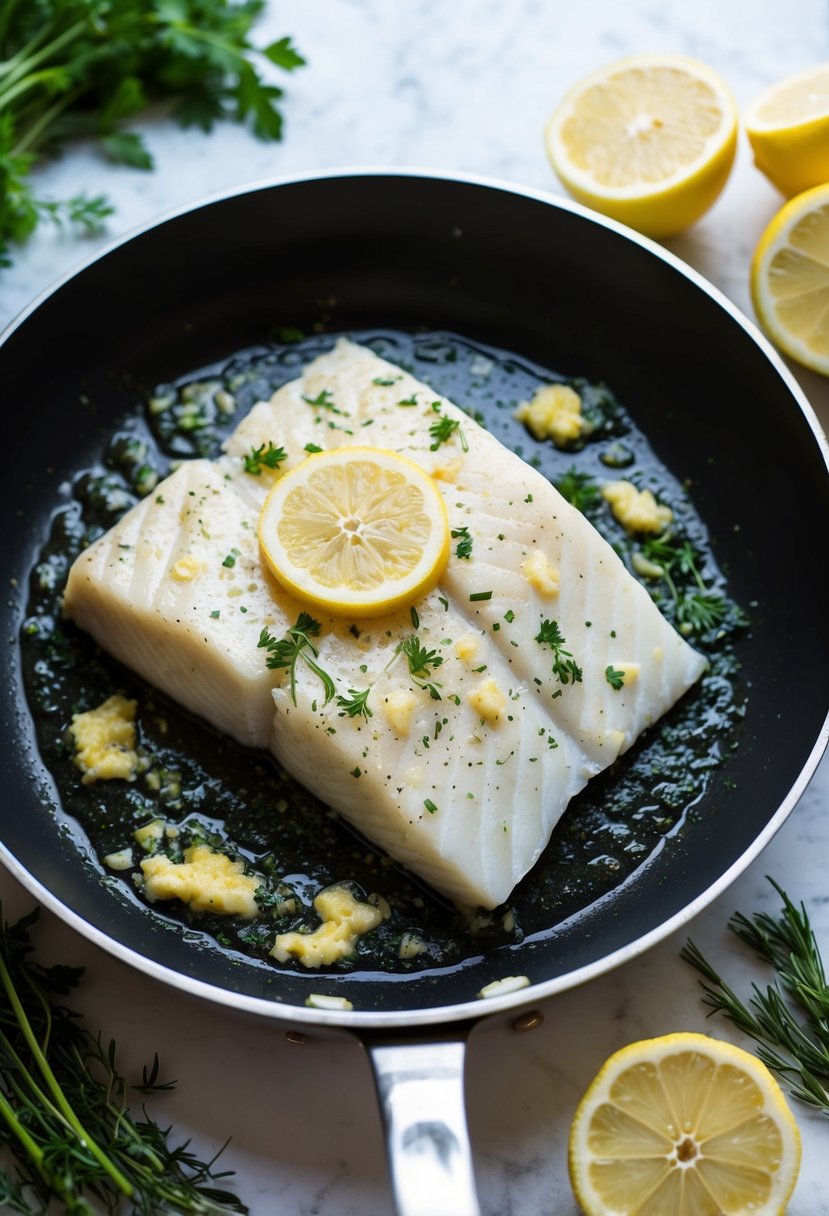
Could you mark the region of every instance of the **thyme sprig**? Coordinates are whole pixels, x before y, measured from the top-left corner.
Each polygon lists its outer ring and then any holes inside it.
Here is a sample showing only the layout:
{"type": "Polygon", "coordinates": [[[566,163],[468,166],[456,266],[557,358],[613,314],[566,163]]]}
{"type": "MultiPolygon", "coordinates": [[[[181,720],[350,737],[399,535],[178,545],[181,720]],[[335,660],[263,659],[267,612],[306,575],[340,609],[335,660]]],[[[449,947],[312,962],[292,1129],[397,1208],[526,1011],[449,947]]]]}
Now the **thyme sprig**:
{"type": "MultiPolygon", "coordinates": [[[[118,1070],[115,1044],[104,1045],[60,999],[79,984],[83,970],[63,965],[45,967],[33,959],[29,931],[39,915],[37,908],[14,925],[0,924],[0,1091],[0,1141],[12,1155],[14,1175],[0,1168],[0,1202],[6,1211],[33,1215],[45,1211],[51,1199],[58,1199],[69,1216],[86,1216],[93,1211],[90,1200],[97,1199],[107,1213],[120,1212],[127,1201],[132,1212],[147,1216],[159,1213],[244,1213],[248,1210],[234,1195],[212,1185],[227,1174],[214,1173],[215,1158],[202,1163],[185,1143],[175,1148],[168,1143],[169,1133],[148,1117],[135,1118],[127,1107],[128,1083],[118,1070]]],[[[138,1088],[147,1093],[171,1087],[159,1081],[157,1056],[138,1088]]]]}
{"type": "Polygon", "coordinates": [[[296,706],[296,677],[297,665],[300,659],[310,668],[323,684],[326,705],[336,694],[336,687],[332,678],[316,661],[319,651],[310,638],[319,636],[322,624],[305,612],[300,612],[297,620],[282,639],[276,639],[265,626],[262,630],[256,646],[268,650],[267,667],[273,669],[289,668],[290,674],[290,691],[293,702],[296,706]]]}
{"type": "Polygon", "coordinates": [[[752,983],[752,995],[745,1004],[689,940],[680,955],[701,973],[704,1002],[715,1013],[720,1013],[756,1042],[758,1057],[787,1083],[793,1096],[829,1115],[829,987],[820,950],[803,904],[797,907],[773,879],[768,879],[782,900],[782,910],[776,918],[764,912],[749,918],[737,912],[729,921],[729,928],[775,970],[778,978],[764,988],[752,983]]]}

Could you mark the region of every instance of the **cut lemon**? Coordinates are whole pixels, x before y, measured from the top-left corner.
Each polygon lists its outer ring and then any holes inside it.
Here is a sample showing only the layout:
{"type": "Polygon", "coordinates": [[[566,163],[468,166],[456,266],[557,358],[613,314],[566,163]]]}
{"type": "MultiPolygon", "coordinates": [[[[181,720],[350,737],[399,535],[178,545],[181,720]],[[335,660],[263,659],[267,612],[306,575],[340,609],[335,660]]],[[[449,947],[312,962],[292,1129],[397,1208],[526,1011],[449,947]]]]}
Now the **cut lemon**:
{"type": "Polygon", "coordinates": [[[762,327],[775,344],[794,360],[824,375],[829,375],[829,182],[797,196],[784,205],[765,230],[754,253],[751,269],[751,292],[755,311],[762,327]]]}
{"type": "Polygon", "coordinates": [[[829,180],[829,63],[780,81],[763,93],[746,109],[743,118],[756,165],[784,195],[792,196],[829,180]]]}
{"type": "Polygon", "coordinates": [[[575,1194],[587,1216],[746,1216],[769,1216],[783,1212],[796,1182],[801,1154],[799,1130],[776,1081],[762,1062],[740,1048],[700,1033],[682,1032],[631,1044],[610,1057],[583,1097],[572,1124],[569,1151],[570,1174],[575,1194]]]}
{"type": "Polygon", "coordinates": [[[447,563],[450,547],[449,523],[443,499],[433,479],[416,464],[392,451],[357,446],[339,448],[312,455],[280,479],[270,492],[260,513],[259,536],[262,551],[274,577],[296,596],[336,615],[377,616],[414,602],[436,584],[447,563]]]}
{"type": "Polygon", "coordinates": [[[568,93],[546,125],[546,147],[551,164],[567,190],[580,202],[652,236],[676,234],[699,218],[714,203],[729,176],[735,155],[737,135],[737,109],[728,87],[715,71],[694,60],[674,55],[641,55],[620,60],[585,78],[568,93]]]}

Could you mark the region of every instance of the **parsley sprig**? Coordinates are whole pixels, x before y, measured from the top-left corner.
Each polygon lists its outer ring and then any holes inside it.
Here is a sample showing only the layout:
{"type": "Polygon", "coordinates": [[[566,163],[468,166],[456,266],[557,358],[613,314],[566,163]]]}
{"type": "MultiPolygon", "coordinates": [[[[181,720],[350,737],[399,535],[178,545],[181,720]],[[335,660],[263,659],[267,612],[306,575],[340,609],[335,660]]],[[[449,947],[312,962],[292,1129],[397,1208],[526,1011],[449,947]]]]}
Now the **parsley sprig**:
{"type": "Polygon", "coordinates": [[[406,658],[411,678],[418,686],[428,691],[432,700],[441,700],[440,685],[432,679],[434,669],[442,665],[444,659],[434,650],[427,650],[416,636],[412,635],[401,642],[398,647],[398,651],[403,653],[406,658]]]}
{"type": "Polygon", "coordinates": [[[257,49],[250,39],[252,27],[265,9],[267,0],[156,0],[152,4],[136,0],[28,0],[22,3],[11,1],[0,7],[0,265],[10,263],[11,244],[26,239],[43,219],[96,232],[113,209],[104,196],[79,193],[64,201],[42,200],[30,180],[31,169],[75,137],[96,138],[108,159],[146,171],[154,161],[139,135],[124,125],[157,101],[171,101],[173,117],[182,125],[208,130],[220,119],[249,122],[257,138],[276,141],[282,137],[281,89],[264,78],[259,67],[267,62],[289,72],[306,62],[285,37],[257,49]]]}
{"type": "Polygon", "coordinates": [[[341,695],[337,696],[337,704],[343,712],[341,716],[371,718],[374,712],[368,704],[368,698],[372,689],[371,685],[359,691],[349,687],[347,697],[341,695]]]}
{"type": "Polygon", "coordinates": [[[267,667],[273,669],[288,668],[290,672],[290,690],[292,701],[296,706],[296,677],[297,665],[300,658],[322,682],[325,693],[325,705],[336,695],[336,686],[330,675],[316,662],[319,652],[310,638],[320,636],[321,624],[307,613],[301,612],[293,626],[289,628],[282,639],[276,639],[266,627],[262,629],[257,646],[268,650],[267,667]]]}
{"type": "MultiPolygon", "coordinates": [[[[453,419],[441,414],[430,424],[429,433],[433,441],[430,446],[430,451],[435,451],[457,433],[459,441],[464,452],[468,451],[468,444],[459,419],[453,419]]],[[[440,410],[440,402],[434,402],[432,407],[436,412],[440,410]]]]}
{"type": "Polygon", "coordinates": [[[553,660],[552,669],[553,673],[563,685],[581,682],[583,677],[582,670],[575,661],[571,653],[566,647],[566,643],[557,620],[542,619],[539,632],[534,639],[540,644],[549,646],[553,653],[553,660]]]}
{"type": "Polygon", "coordinates": [[[288,458],[288,454],[283,447],[277,447],[269,440],[267,444],[263,443],[258,448],[251,446],[251,452],[243,457],[244,472],[256,476],[260,476],[263,467],[274,471],[288,458]]]}
{"type": "MultiPolygon", "coordinates": [[[[184,1142],[176,1148],[169,1143],[170,1128],[164,1129],[146,1115],[136,1119],[127,1105],[129,1085],[118,1069],[115,1044],[91,1033],[80,1017],[64,1005],[64,997],[81,982],[82,969],[61,964],[46,967],[34,958],[29,932],[37,918],[37,910],[12,925],[0,924],[0,1144],[5,1145],[14,1167],[0,1170],[0,1204],[4,1212],[31,1213],[46,1211],[51,1199],[59,1201],[62,1211],[79,1215],[99,1210],[144,1213],[244,1213],[248,1210],[234,1195],[214,1185],[225,1175],[214,1172],[215,1159],[202,1163],[184,1142]]],[[[157,1056],[136,1088],[149,1093],[173,1088],[171,1083],[159,1082],[157,1056]]]]}
{"type": "Polygon", "coordinates": [[[794,1097],[829,1114],[829,987],[820,949],[803,904],[797,907],[774,880],[769,880],[783,903],[777,918],[762,911],[749,918],[737,912],[729,922],[729,928],[775,970],[777,978],[763,989],[753,983],[751,996],[746,1005],[708,962],[690,939],[680,955],[701,973],[705,1004],[715,1013],[720,1013],[755,1041],[758,1058],[786,1081],[794,1097]]]}
{"type": "Polygon", "coordinates": [[[658,569],[671,597],[677,625],[684,634],[702,634],[727,625],[742,627],[747,624],[746,617],[738,607],[724,595],[710,589],[700,573],[694,548],[690,541],[667,533],[660,536],[646,539],[641,546],[642,553],[658,569]]]}

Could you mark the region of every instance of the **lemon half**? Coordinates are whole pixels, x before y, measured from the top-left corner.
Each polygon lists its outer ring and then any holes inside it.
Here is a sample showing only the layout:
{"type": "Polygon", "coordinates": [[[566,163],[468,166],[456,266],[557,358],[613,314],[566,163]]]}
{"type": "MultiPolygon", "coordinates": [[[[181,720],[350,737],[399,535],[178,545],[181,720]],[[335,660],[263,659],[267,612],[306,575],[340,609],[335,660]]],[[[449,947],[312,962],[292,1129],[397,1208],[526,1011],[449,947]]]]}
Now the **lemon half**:
{"type": "Polygon", "coordinates": [[[357,446],[338,448],[312,455],[277,481],[261,509],[258,540],[273,576],[297,597],[336,615],[360,617],[377,616],[414,602],[436,584],[446,566],[450,549],[449,523],[443,498],[433,479],[416,464],[392,451],[357,446]]]}
{"type": "Polygon", "coordinates": [[[570,1175],[576,1196],[587,1216],[746,1216],[769,1216],[783,1212],[796,1183],[801,1153],[799,1130],[779,1087],[767,1068],[749,1052],[703,1034],[683,1032],[630,1044],[610,1057],[586,1092],[572,1123],[569,1150],[570,1175]]]}
{"type": "Polygon", "coordinates": [[[737,145],[737,107],[727,86],[715,71],[696,61],[682,56],[649,54],[625,58],[586,77],[570,91],[552,115],[546,127],[546,147],[551,164],[568,191],[580,202],[652,236],[666,236],[679,232],[699,218],[717,199],[730,173],[737,145]]]}
{"type": "Polygon", "coordinates": [[[775,344],[794,360],[824,375],[829,375],[829,182],[797,196],[782,207],[766,229],[756,247],[751,266],[751,294],[756,313],[762,327],[775,344]]]}
{"type": "Polygon", "coordinates": [[[792,196],[829,180],[829,64],[824,64],[776,83],[757,98],[744,112],[743,120],[757,166],[784,195],[792,196]]]}

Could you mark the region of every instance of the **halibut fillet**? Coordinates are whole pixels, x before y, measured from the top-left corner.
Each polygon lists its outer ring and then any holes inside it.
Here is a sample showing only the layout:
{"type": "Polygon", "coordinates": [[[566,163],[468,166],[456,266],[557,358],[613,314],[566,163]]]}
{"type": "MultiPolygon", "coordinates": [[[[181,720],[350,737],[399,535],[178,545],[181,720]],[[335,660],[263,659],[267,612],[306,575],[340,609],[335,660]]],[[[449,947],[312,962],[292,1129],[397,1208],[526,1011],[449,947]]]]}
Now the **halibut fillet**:
{"type": "Polygon", "coordinates": [[[285,768],[375,843],[446,896],[464,904],[497,907],[534,864],[572,796],[627,748],[701,676],[707,662],[674,630],[597,530],[539,474],[449,401],[364,347],[343,340],[241,421],[218,461],[189,461],[83,553],[72,566],[64,599],[65,612],[117,658],[192,711],[244,744],[270,749],[285,768]],[[353,445],[388,448],[409,456],[434,477],[444,497],[453,531],[472,542],[469,557],[457,557],[457,539],[441,584],[414,607],[380,618],[357,622],[310,613],[320,624],[315,662],[333,678],[338,694],[327,700],[319,676],[300,658],[294,674],[266,668],[266,652],[257,645],[262,628],[281,639],[306,608],[281,588],[262,565],[257,538],[258,513],[274,479],[316,449],[353,445]],[[543,622],[554,622],[583,678],[561,682],[550,646],[538,641],[543,622]],[[269,442],[288,453],[276,472],[245,473],[243,458],[269,442]],[[402,646],[414,637],[440,660],[424,676],[411,670],[402,646]],[[337,700],[369,687],[370,716],[350,716],[337,700]],[[620,689],[608,683],[608,666],[625,673],[620,689]],[[446,439],[437,441],[434,423],[447,419],[446,439]]]}

